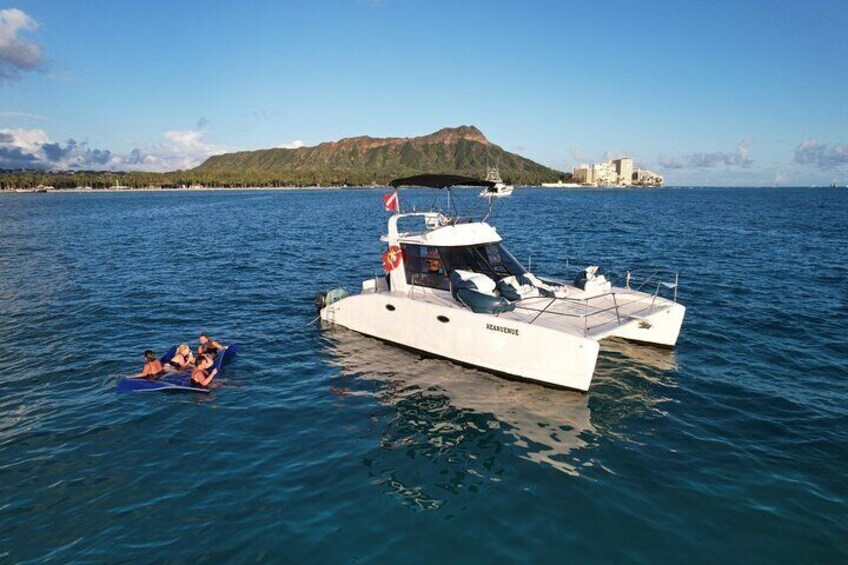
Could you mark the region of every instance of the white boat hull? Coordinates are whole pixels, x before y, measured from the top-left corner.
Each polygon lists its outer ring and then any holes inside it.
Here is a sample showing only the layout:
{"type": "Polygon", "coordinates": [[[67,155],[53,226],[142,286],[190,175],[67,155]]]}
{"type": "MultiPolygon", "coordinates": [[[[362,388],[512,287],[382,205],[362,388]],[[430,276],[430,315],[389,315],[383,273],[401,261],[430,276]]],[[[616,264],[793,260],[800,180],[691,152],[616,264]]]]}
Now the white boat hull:
{"type": "Polygon", "coordinates": [[[379,292],[350,296],[321,309],[321,319],[358,332],[409,348],[501,374],[559,387],[587,391],[591,382],[599,349],[597,341],[582,335],[497,316],[476,314],[464,308],[412,299],[401,293],[379,292]]]}
{"type": "Polygon", "coordinates": [[[503,187],[498,187],[497,190],[491,191],[485,190],[480,192],[479,195],[481,197],[490,197],[494,198],[507,197],[513,195],[514,187],[510,185],[503,187]]]}
{"type": "Polygon", "coordinates": [[[666,308],[643,317],[633,317],[629,323],[619,326],[609,333],[609,337],[618,337],[632,341],[672,347],[676,344],[682,325],[686,309],[683,305],[674,302],[666,308]]]}

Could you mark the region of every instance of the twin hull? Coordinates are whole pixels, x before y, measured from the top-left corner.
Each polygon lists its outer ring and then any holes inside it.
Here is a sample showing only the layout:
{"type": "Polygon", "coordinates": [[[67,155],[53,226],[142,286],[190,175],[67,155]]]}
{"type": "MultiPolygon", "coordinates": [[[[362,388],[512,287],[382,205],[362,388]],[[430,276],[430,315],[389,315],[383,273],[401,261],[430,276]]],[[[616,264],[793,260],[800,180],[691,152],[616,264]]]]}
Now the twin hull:
{"type": "Polygon", "coordinates": [[[599,349],[599,343],[585,336],[494,316],[474,313],[468,310],[411,299],[405,294],[379,293],[367,293],[347,297],[322,309],[321,318],[325,321],[343,326],[357,332],[410,348],[495,372],[576,390],[587,391],[591,382],[599,349]]]}

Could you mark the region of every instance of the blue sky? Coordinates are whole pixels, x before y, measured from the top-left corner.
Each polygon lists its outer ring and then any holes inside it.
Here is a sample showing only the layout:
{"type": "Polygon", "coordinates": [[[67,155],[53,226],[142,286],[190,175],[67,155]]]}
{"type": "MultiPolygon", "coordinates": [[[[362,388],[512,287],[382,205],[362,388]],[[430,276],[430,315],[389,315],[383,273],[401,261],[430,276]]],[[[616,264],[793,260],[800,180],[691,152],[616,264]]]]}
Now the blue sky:
{"type": "Polygon", "coordinates": [[[215,152],[317,143],[354,135],[419,136],[446,126],[474,124],[500,146],[561,170],[609,156],[633,155],[639,165],[662,172],[670,184],[724,185],[848,184],[848,1],[820,1],[512,2],[361,0],[325,2],[99,1],[22,1],[0,6],[0,166],[28,162],[51,165],[167,170],[194,165],[215,152]]]}

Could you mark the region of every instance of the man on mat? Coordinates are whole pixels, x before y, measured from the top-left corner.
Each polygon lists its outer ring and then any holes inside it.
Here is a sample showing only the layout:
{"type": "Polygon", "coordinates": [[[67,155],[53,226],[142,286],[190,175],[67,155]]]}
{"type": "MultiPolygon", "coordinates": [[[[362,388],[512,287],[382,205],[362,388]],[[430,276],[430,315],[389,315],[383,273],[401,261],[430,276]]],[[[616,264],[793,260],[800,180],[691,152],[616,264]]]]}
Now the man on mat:
{"type": "Polygon", "coordinates": [[[144,353],[145,364],[143,368],[142,372],[130,376],[127,378],[145,378],[154,379],[164,374],[164,367],[156,355],[152,350],[146,350],[144,353]]]}
{"type": "Polygon", "coordinates": [[[204,354],[210,355],[214,358],[218,353],[226,348],[225,346],[213,339],[207,333],[202,333],[199,338],[200,344],[197,351],[199,355],[204,354]]]}

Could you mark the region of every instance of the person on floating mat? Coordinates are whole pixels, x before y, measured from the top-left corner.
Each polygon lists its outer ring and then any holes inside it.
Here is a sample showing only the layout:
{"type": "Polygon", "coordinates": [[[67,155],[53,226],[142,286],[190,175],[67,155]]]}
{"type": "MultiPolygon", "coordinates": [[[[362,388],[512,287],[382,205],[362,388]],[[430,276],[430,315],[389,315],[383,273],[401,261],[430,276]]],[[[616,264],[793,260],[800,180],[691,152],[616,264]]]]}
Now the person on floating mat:
{"type": "Polygon", "coordinates": [[[152,350],[146,350],[144,353],[145,364],[143,368],[142,372],[130,376],[127,378],[142,378],[155,379],[163,375],[165,372],[163,365],[152,350]]]}
{"type": "Polygon", "coordinates": [[[226,347],[212,338],[206,333],[201,333],[199,338],[200,344],[198,348],[198,354],[208,354],[214,357],[221,351],[227,348],[226,347]]]}
{"type": "Polygon", "coordinates": [[[187,344],[180,344],[177,349],[174,355],[165,365],[165,370],[169,372],[180,372],[193,367],[195,360],[190,348],[187,344]]]}
{"type": "Polygon", "coordinates": [[[212,364],[211,358],[206,354],[202,354],[197,357],[195,367],[191,375],[191,381],[193,386],[207,387],[211,382],[217,373],[217,368],[213,369],[210,373],[208,369],[212,364]]]}

